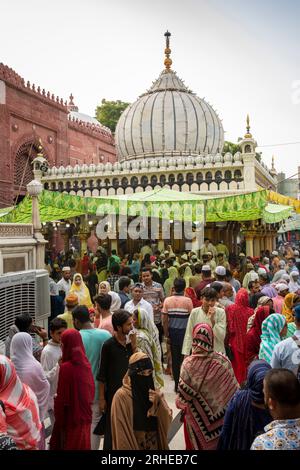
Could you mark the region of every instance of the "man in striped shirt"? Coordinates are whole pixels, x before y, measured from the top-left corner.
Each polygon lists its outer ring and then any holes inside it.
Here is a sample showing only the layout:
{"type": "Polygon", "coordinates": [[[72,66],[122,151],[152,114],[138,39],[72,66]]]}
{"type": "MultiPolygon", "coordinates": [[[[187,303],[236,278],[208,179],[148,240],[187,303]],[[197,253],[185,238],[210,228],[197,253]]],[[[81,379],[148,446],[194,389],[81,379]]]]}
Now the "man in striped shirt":
{"type": "Polygon", "coordinates": [[[175,391],[177,392],[178,383],[179,381],[180,369],[183,357],[181,352],[189,316],[193,308],[193,304],[191,299],[184,296],[184,293],[186,286],[185,280],[181,278],[177,278],[174,282],[174,295],[165,299],[163,307],[163,321],[164,333],[167,338],[171,348],[172,364],[172,370],[175,383],[175,391]]]}

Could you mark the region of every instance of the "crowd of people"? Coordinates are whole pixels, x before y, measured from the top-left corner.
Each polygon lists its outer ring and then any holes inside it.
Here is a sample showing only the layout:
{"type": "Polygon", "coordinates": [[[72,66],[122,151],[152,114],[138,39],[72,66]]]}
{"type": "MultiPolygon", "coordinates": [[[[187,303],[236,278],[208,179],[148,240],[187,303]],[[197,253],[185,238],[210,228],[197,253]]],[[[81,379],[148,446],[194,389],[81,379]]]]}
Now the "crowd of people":
{"type": "Polygon", "coordinates": [[[300,266],[299,251],[291,245],[282,246],[278,251],[262,253],[260,258],[247,257],[245,253],[232,254],[221,240],[216,246],[206,238],[199,252],[174,253],[171,246],[162,253],[148,240],[137,254],[120,257],[114,249],[109,255],[102,247],[95,254],[86,252],[81,260],[72,251],[47,258],[46,264],[50,275],[51,314],[48,331],[33,324],[32,319],[25,314],[16,315],[14,324],[10,328],[5,345],[5,354],[0,355],[0,449],[99,450],[103,438],[103,450],[168,450],[168,434],[172,421],[172,412],[164,396],[164,385],[167,375],[174,380],[175,403],[182,419],[186,450],[221,450],[300,449],[300,266]],[[47,443],[44,423],[47,417],[51,421],[51,437],[47,443]]]}

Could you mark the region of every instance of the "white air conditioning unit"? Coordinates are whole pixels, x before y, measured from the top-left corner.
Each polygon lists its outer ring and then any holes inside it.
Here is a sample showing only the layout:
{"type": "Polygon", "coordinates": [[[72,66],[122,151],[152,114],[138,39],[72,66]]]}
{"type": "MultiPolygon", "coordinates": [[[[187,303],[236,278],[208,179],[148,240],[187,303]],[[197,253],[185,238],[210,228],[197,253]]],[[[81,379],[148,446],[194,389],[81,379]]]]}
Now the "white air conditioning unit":
{"type": "Polygon", "coordinates": [[[31,270],[12,273],[8,273],[0,276],[0,340],[4,341],[8,333],[9,329],[14,323],[16,315],[23,313],[29,314],[33,319],[35,324],[44,328],[48,329],[48,319],[51,310],[50,303],[49,276],[47,270],[31,270]]]}

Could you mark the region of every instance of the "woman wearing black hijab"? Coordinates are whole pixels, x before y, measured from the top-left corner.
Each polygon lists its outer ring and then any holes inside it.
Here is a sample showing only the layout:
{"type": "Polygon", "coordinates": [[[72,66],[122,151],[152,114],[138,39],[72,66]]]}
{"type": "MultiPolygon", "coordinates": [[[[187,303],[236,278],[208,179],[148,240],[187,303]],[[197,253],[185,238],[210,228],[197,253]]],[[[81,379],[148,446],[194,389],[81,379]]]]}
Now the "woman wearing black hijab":
{"type": "Polygon", "coordinates": [[[123,380],[123,385],[116,393],[112,402],[111,417],[113,450],[168,450],[168,446],[167,437],[172,418],[172,412],[168,406],[162,394],[159,390],[155,390],[152,375],[153,367],[150,358],[144,353],[139,352],[132,355],[129,361],[129,369],[123,380]]]}

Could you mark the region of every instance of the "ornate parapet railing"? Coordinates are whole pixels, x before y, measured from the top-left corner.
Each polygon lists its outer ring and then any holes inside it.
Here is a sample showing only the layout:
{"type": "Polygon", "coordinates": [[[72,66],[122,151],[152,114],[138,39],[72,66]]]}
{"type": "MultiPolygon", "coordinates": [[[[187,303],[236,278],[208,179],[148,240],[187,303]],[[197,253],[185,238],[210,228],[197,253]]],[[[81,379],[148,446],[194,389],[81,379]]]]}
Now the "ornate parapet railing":
{"type": "Polygon", "coordinates": [[[31,224],[19,224],[1,223],[0,226],[0,239],[3,238],[25,238],[32,237],[33,235],[33,228],[31,224]]]}

